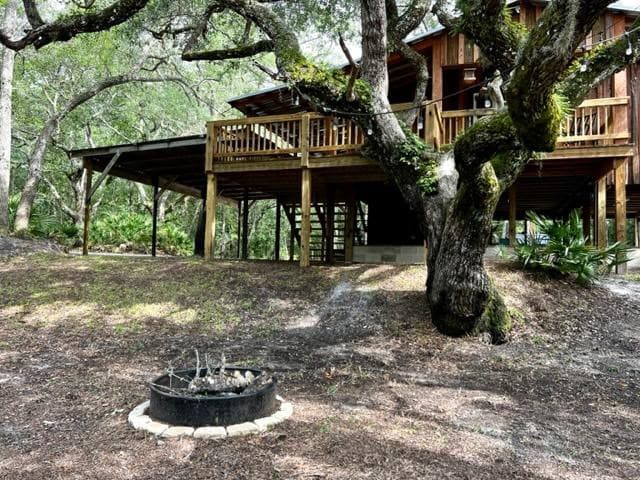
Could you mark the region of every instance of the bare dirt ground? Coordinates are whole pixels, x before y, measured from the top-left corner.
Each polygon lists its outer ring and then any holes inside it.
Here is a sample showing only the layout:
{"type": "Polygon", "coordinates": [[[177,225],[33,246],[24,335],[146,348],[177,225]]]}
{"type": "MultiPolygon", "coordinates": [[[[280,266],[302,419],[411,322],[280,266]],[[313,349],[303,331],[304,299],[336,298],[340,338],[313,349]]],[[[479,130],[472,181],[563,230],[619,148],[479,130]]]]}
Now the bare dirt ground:
{"type": "Polygon", "coordinates": [[[290,264],[217,262],[189,260],[37,255],[7,259],[0,262],[0,478],[5,479],[484,479],[635,479],[640,478],[640,298],[601,287],[587,289],[521,272],[505,264],[493,264],[490,270],[519,320],[510,343],[493,347],[473,338],[449,339],[436,333],[425,316],[423,268],[360,265],[346,268],[316,267],[303,271],[290,264]],[[164,441],[131,429],[125,421],[128,411],[147,397],[146,382],[164,371],[168,361],[193,363],[193,348],[214,353],[224,350],[229,361],[267,366],[279,377],[281,394],[295,404],[293,419],[260,436],[217,441],[187,439],[164,441]]]}

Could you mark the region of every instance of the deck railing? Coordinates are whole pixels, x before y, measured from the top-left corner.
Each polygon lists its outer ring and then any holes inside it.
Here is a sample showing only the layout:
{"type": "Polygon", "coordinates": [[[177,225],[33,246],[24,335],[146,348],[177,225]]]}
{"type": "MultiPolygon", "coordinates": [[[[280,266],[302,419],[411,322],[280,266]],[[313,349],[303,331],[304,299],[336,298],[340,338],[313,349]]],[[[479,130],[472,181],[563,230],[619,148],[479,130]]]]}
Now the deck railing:
{"type": "MultiPolygon", "coordinates": [[[[229,162],[275,158],[295,160],[300,157],[303,163],[312,157],[356,154],[364,142],[364,134],[355,120],[312,113],[242,118],[210,122],[208,126],[209,140],[209,163],[229,162]]],[[[605,144],[630,138],[628,120],[629,97],[589,99],[575,109],[574,114],[567,117],[558,141],[559,146],[572,146],[605,144]]],[[[423,104],[412,130],[428,143],[437,146],[453,143],[456,138],[481,118],[495,113],[494,109],[484,109],[449,111],[440,112],[437,104],[423,104]]],[[[392,106],[397,110],[403,110],[408,104],[392,106]]]]}
{"type": "Polygon", "coordinates": [[[617,140],[630,140],[630,134],[628,126],[629,97],[619,97],[615,98],[604,98],[587,100],[574,110],[573,115],[569,115],[566,119],[558,142],[566,144],[604,144],[611,143],[617,140]]]}

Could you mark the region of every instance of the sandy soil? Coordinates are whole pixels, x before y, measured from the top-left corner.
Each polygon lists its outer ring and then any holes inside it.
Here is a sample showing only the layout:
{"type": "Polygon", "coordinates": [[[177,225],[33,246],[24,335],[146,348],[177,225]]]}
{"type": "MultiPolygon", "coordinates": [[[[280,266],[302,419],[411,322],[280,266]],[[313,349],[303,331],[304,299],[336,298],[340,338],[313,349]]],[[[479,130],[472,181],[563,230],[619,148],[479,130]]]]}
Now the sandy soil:
{"type": "Polygon", "coordinates": [[[421,268],[361,265],[345,268],[316,267],[303,271],[290,264],[224,262],[206,263],[194,260],[50,256],[8,258],[0,263],[0,478],[5,479],[431,479],[637,479],[640,471],[640,298],[603,287],[587,289],[521,272],[503,263],[490,268],[518,320],[511,342],[501,346],[487,345],[475,338],[451,339],[439,335],[429,324],[423,292],[424,274],[421,268]],[[282,395],[295,403],[293,419],[271,431],[254,437],[210,442],[188,439],[163,441],[133,430],[125,423],[128,411],[147,397],[146,381],[163,372],[168,362],[192,364],[194,348],[215,353],[224,350],[228,361],[266,366],[279,377],[282,395]]]}

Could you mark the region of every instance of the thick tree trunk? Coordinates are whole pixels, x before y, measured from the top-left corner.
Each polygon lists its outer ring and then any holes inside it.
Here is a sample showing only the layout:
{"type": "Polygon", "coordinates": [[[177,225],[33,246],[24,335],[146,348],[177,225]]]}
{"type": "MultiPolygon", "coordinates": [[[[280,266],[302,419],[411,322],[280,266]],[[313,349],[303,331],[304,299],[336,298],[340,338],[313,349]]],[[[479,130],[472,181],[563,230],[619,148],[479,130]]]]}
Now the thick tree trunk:
{"type": "MultiPolygon", "coordinates": [[[[0,173],[0,233],[9,231],[9,205],[11,161],[12,107],[12,94],[14,67],[15,51],[0,46],[0,173]]],[[[9,0],[5,7],[4,20],[1,29],[10,34],[15,29],[17,0],[9,0]]]]}
{"type": "Polygon", "coordinates": [[[29,222],[38,187],[42,174],[42,166],[45,154],[53,136],[58,128],[59,122],[58,116],[54,116],[47,120],[45,125],[37,139],[29,157],[29,165],[26,182],[23,187],[19,204],[16,213],[14,228],[16,232],[26,231],[29,226],[29,222]]]}
{"type": "Polygon", "coordinates": [[[432,229],[429,237],[428,273],[427,292],[432,320],[438,330],[448,335],[457,336],[487,332],[494,343],[502,343],[510,330],[511,323],[503,302],[484,268],[484,255],[490,239],[493,215],[502,190],[495,179],[492,169],[488,166],[483,168],[484,173],[472,179],[462,178],[457,186],[455,198],[446,206],[442,216],[444,221],[439,229],[432,229]]]}

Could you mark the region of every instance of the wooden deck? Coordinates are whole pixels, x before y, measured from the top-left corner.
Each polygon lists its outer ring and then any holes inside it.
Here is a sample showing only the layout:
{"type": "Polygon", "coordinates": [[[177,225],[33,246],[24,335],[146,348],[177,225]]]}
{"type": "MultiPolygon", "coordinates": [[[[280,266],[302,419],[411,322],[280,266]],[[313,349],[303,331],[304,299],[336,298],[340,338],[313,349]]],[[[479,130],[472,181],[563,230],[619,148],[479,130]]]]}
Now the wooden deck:
{"type": "MultiPolygon", "coordinates": [[[[207,126],[207,137],[206,171],[213,173],[243,172],[292,169],[367,166],[374,164],[359,154],[364,141],[364,134],[354,120],[312,113],[299,114],[243,118],[209,122],[207,126]]],[[[630,97],[590,99],[579,106],[566,120],[555,152],[545,155],[546,160],[597,158],[619,158],[633,155],[628,118],[630,97]]],[[[425,103],[412,127],[414,133],[436,148],[453,143],[458,136],[480,119],[496,112],[492,109],[462,110],[441,112],[437,103],[425,103]]],[[[398,110],[406,108],[408,104],[393,105],[398,110]]]]}

